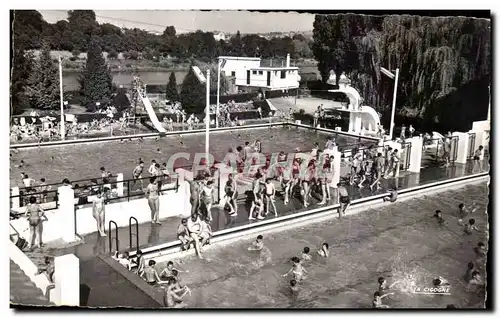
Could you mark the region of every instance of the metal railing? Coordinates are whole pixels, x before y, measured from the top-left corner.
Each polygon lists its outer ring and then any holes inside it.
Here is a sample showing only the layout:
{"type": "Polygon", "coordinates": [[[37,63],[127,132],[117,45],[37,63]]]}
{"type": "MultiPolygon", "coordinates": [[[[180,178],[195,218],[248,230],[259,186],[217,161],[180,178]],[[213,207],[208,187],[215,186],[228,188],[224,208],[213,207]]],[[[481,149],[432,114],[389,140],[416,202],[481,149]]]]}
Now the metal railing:
{"type": "Polygon", "coordinates": [[[136,248],[139,249],[139,227],[138,220],[134,217],[130,217],[129,220],[129,250],[132,250],[133,246],[132,237],[134,234],[136,238],[136,248]],[[132,233],[132,226],[135,225],[135,233],[136,234],[132,233]],[[132,224],[132,221],[136,222],[134,223],[136,224],[132,224]]]}
{"type": "MultiPolygon", "coordinates": [[[[97,184],[93,184],[95,185],[100,185],[104,184],[103,181],[103,177],[93,177],[95,178],[90,178],[71,181],[70,179],[70,183],[74,186],[78,184],[81,187],[85,187],[91,185],[92,185],[92,181],[97,181],[97,184]]],[[[20,190],[23,190],[27,188],[32,188],[34,189],[46,187],[58,187],[63,185],[63,181],[59,182],[41,185],[36,185],[29,187],[19,187],[20,190]]],[[[110,181],[114,179],[116,180],[117,175],[110,175],[109,177],[105,177],[106,178],[110,181]]]]}
{"type": "Polygon", "coordinates": [[[110,253],[113,253],[112,238],[113,240],[112,229],[112,225],[116,226],[115,227],[115,237],[116,251],[119,251],[119,240],[118,233],[119,229],[116,222],[111,220],[110,220],[108,224],[108,228],[109,234],[108,232],[109,245],[110,253]]]}
{"type": "Polygon", "coordinates": [[[408,142],[403,142],[402,144],[401,153],[400,168],[403,170],[408,170],[409,168],[411,159],[412,143],[408,142]]]}
{"type": "Polygon", "coordinates": [[[58,190],[52,190],[40,192],[30,191],[26,191],[30,188],[25,188],[17,195],[10,195],[10,209],[14,208],[13,200],[18,199],[19,201],[19,207],[25,207],[29,203],[29,199],[33,196],[37,199],[37,203],[41,205],[44,210],[53,210],[59,208],[58,190]]]}
{"type": "Polygon", "coordinates": [[[476,135],[476,133],[468,133],[468,150],[467,159],[473,159],[475,151],[476,135]]]}

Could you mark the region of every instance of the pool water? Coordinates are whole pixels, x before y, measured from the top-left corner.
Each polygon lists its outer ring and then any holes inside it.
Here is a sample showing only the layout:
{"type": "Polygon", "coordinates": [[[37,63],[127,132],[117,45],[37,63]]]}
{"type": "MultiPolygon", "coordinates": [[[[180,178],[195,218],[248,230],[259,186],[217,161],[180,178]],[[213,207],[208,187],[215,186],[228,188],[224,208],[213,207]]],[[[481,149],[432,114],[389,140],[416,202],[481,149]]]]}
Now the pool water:
{"type": "MultiPolygon", "coordinates": [[[[390,284],[396,280],[405,279],[404,283],[393,288],[394,295],[382,300],[392,308],[444,308],[448,304],[453,304],[461,308],[484,308],[485,292],[467,292],[463,277],[468,262],[477,260],[473,249],[479,241],[485,241],[487,236],[487,184],[482,184],[390,204],[377,210],[371,210],[347,217],[340,221],[336,219],[323,223],[265,235],[265,249],[259,253],[246,250],[251,241],[244,241],[208,251],[204,255],[204,261],[191,256],[173,261],[176,267],[190,272],[180,274],[183,283],[190,287],[192,294],[185,299],[189,308],[370,308],[374,292],[378,289],[377,278],[384,275],[390,284]],[[280,277],[291,268],[291,257],[299,256],[304,246],[310,246],[314,261],[305,262],[304,266],[309,273],[305,282],[301,283],[298,296],[292,297],[288,287],[290,278],[280,277]],[[473,214],[479,231],[465,236],[454,214],[460,202],[476,203],[477,211],[473,214]],[[410,275],[416,286],[430,287],[434,278],[441,276],[451,282],[451,295],[417,295],[410,292],[410,275]],[[327,259],[318,258],[316,252],[323,241],[329,243],[331,256],[327,259]],[[432,216],[436,209],[441,209],[447,223],[445,227],[440,227],[432,216]]],[[[166,263],[156,265],[160,271],[166,263]]]]}
{"type": "MultiPolygon", "coordinates": [[[[158,140],[152,139],[146,139],[141,142],[135,140],[124,143],[113,141],[100,143],[65,145],[65,146],[22,149],[17,153],[12,155],[10,165],[10,178],[11,186],[22,186],[20,173],[24,172],[37,181],[44,176],[48,184],[60,182],[65,178],[76,180],[100,177],[100,167],[104,167],[113,174],[123,173],[125,179],[131,179],[132,171],[141,157],[144,162],[146,171],[152,159],[156,159],[160,163],[167,162],[169,157],[176,153],[183,152],[189,153],[194,159],[194,153],[205,153],[205,134],[199,134],[189,135],[168,136],[158,140]],[[26,165],[21,169],[16,167],[23,159],[26,165]],[[161,149],[161,154],[157,153],[157,148],[161,149]]],[[[304,128],[279,126],[270,128],[256,128],[225,132],[214,132],[210,134],[210,152],[217,161],[223,159],[230,147],[236,148],[246,141],[252,142],[259,138],[262,143],[262,152],[267,153],[283,151],[292,153],[297,147],[303,151],[309,151],[317,140],[322,147],[326,141],[328,134],[323,132],[315,132],[304,128]]],[[[357,143],[357,138],[339,135],[336,140],[339,146],[357,143]]],[[[189,165],[193,163],[180,159],[175,162],[175,166],[189,165]]],[[[374,143],[366,140],[362,144],[374,143]]]]}

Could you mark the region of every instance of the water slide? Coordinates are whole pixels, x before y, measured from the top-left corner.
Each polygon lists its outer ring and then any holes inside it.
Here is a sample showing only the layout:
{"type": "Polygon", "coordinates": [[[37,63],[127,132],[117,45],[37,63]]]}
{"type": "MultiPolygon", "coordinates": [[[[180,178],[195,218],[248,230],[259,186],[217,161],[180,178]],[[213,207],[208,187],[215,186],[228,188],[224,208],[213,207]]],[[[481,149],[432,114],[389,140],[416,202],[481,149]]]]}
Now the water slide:
{"type": "Polygon", "coordinates": [[[193,69],[194,73],[200,82],[200,83],[205,84],[206,82],[206,78],[204,74],[201,71],[198,66],[192,66],[192,71],[193,69]]]}
{"type": "Polygon", "coordinates": [[[152,123],[156,130],[161,133],[166,133],[166,131],[162,124],[159,121],[157,117],[149,99],[146,95],[147,94],[142,94],[140,89],[138,88],[137,87],[138,96],[140,97],[152,123]]]}

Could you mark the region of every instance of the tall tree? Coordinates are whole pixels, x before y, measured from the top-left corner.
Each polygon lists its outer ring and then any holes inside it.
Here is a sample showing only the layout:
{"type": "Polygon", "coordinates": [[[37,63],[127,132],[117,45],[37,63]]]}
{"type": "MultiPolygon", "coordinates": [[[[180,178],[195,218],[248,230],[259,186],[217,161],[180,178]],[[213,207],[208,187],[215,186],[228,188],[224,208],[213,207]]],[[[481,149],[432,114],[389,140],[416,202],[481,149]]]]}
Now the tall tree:
{"type": "Polygon", "coordinates": [[[11,107],[11,115],[16,115],[21,114],[26,107],[28,107],[29,101],[25,95],[25,91],[27,84],[27,80],[31,71],[32,61],[32,55],[26,52],[21,48],[14,48],[14,46],[12,50],[11,67],[11,101],[10,99],[11,107]]]}
{"type": "Polygon", "coordinates": [[[243,56],[245,52],[244,51],[242,38],[239,29],[236,34],[232,37],[231,38],[229,42],[230,42],[230,47],[231,55],[234,56],[243,56]]]}
{"type": "Polygon", "coordinates": [[[124,88],[119,88],[117,93],[115,97],[113,99],[113,104],[116,108],[119,111],[123,111],[129,108],[131,104],[126,94],[126,92],[124,88]]]}
{"type": "Polygon", "coordinates": [[[99,35],[98,32],[100,31],[99,26],[96,20],[96,16],[94,10],[69,10],[68,13],[68,20],[71,27],[72,33],[72,41],[75,43],[74,46],[76,48],[83,51],[87,50],[88,46],[90,40],[93,35],[99,35]]]}
{"type": "Polygon", "coordinates": [[[91,40],[87,54],[87,60],[86,67],[81,80],[81,91],[83,94],[83,104],[90,110],[95,110],[97,101],[103,107],[109,104],[112,92],[112,75],[104,59],[101,48],[95,40],[91,38],[91,40]]]}
{"type": "Polygon", "coordinates": [[[46,42],[42,47],[39,57],[33,62],[33,67],[27,80],[26,95],[29,99],[32,108],[43,109],[57,109],[59,106],[59,85],[58,66],[53,61],[50,55],[50,48],[46,42]]]}
{"type": "Polygon", "coordinates": [[[179,100],[179,96],[178,92],[177,87],[175,72],[171,72],[169,79],[169,81],[166,87],[166,98],[171,101],[173,101],[175,102],[179,100]]]}
{"type": "Polygon", "coordinates": [[[182,107],[187,113],[202,114],[204,113],[205,105],[205,86],[199,81],[191,66],[188,72],[182,83],[181,90],[180,100],[182,107]]]}

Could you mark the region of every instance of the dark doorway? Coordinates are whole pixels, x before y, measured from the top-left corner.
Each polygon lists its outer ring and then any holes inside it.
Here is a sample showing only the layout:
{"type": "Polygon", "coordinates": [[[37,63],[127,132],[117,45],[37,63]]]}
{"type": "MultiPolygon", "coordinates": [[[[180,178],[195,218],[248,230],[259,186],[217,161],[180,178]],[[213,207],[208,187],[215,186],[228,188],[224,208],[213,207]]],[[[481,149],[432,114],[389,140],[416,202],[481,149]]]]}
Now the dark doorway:
{"type": "Polygon", "coordinates": [[[247,85],[251,84],[250,83],[250,78],[251,74],[250,70],[247,70],[247,85]]]}
{"type": "Polygon", "coordinates": [[[271,84],[271,72],[269,71],[267,71],[267,86],[270,86],[271,84]]]}

